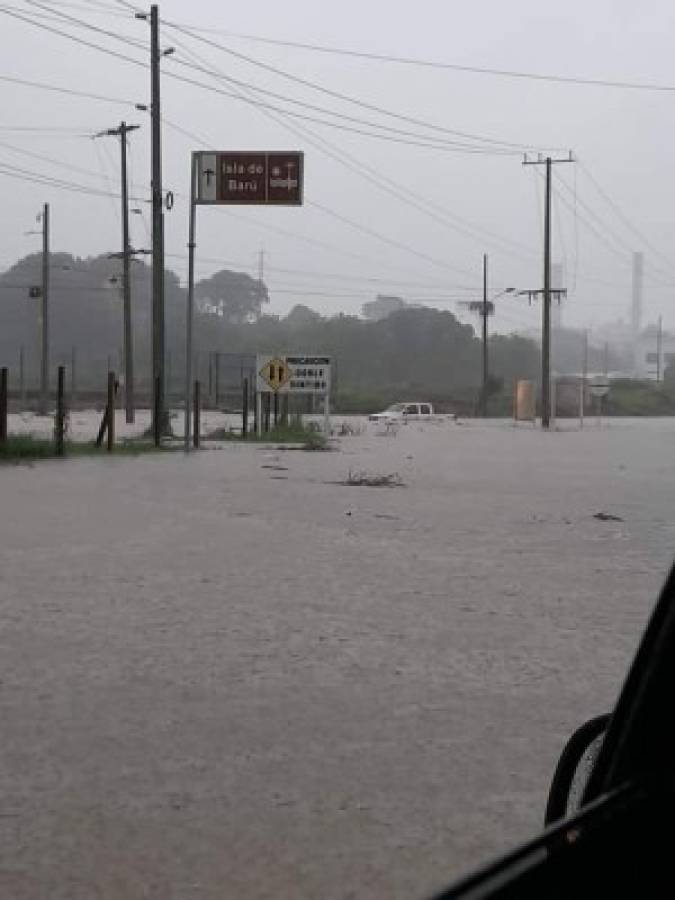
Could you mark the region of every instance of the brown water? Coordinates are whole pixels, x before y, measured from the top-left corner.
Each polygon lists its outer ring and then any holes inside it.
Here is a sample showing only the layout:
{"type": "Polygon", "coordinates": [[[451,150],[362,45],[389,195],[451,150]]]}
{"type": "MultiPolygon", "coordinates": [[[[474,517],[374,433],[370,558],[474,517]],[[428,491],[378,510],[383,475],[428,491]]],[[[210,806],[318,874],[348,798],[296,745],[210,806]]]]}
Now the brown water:
{"type": "Polygon", "coordinates": [[[675,421],[614,421],[609,425],[549,434],[504,423],[408,425],[394,439],[366,434],[342,440],[338,453],[314,453],[236,446],[189,455],[70,461],[0,468],[0,896],[17,900],[240,898],[418,898],[539,829],[551,772],[566,736],[582,719],[610,708],[674,553],[675,493],[672,450],[675,421]],[[400,475],[405,487],[378,488],[342,486],[350,471],[400,475]],[[598,511],[613,512],[625,521],[597,521],[598,511]]]}

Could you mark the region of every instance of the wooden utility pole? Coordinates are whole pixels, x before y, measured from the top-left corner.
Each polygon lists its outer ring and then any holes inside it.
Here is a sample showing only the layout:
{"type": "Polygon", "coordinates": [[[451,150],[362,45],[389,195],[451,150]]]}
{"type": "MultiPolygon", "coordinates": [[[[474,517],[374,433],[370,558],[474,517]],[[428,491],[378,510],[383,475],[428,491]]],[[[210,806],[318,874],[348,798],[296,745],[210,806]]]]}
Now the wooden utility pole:
{"type": "Polygon", "coordinates": [[[134,399],[133,331],[132,320],[131,293],[131,276],[130,272],[131,252],[129,233],[128,181],[127,170],[127,147],[126,134],[139,127],[121,122],[118,131],[120,137],[121,157],[122,232],[123,286],[124,330],[125,407],[127,424],[133,423],[135,418],[134,399]]]}
{"type": "Polygon", "coordinates": [[[122,285],[123,291],[124,342],[123,347],[125,382],[125,399],[126,421],[129,425],[135,420],[134,391],[133,341],[130,263],[133,252],[129,238],[129,214],[127,160],[127,133],[139,129],[139,125],[129,125],[122,121],[118,127],[101,132],[96,136],[119,136],[121,152],[121,200],[122,246],[121,254],[111,254],[111,257],[118,257],[122,259],[123,267],[122,285]]]}
{"type": "Polygon", "coordinates": [[[39,409],[42,416],[47,414],[49,386],[49,344],[50,340],[49,325],[49,271],[50,265],[49,236],[49,203],[44,203],[42,216],[42,232],[43,240],[42,263],[42,343],[40,393],[39,409]]]}
{"type": "Polygon", "coordinates": [[[550,366],[551,344],[551,197],[552,164],[557,163],[574,161],[571,151],[568,158],[554,159],[549,156],[544,158],[540,156],[535,160],[531,160],[525,157],[522,165],[545,165],[545,181],[544,240],[544,279],[542,312],[541,393],[541,413],[542,427],[546,429],[550,428],[551,400],[551,377],[550,366]]]}

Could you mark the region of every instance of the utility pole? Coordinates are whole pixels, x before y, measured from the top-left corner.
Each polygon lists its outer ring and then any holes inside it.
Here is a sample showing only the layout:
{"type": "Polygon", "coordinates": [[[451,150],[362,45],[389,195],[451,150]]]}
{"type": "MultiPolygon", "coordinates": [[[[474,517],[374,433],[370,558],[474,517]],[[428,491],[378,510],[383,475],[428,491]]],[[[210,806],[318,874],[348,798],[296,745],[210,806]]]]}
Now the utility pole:
{"type": "MultiPolygon", "coordinates": [[[[161,58],[174,52],[174,47],[160,51],[159,32],[159,15],[157,3],[150,7],[150,14],[136,13],[134,18],[149,21],[151,33],[150,63],[151,75],[151,174],[152,208],[152,368],[153,392],[158,394],[153,403],[153,429],[155,434],[161,434],[165,414],[165,321],[164,298],[164,203],[162,183],[160,70],[161,58]],[[159,425],[154,424],[155,411],[159,420],[159,425]]],[[[144,104],[136,104],[137,109],[147,109],[144,104]]]]}
{"type": "Polygon", "coordinates": [[[488,375],[488,300],[487,296],[488,290],[488,258],[487,254],[483,254],[483,298],[481,314],[482,316],[482,384],[481,407],[481,414],[483,418],[487,417],[488,375]]]}
{"type": "Polygon", "coordinates": [[[458,305],[466,307],[473,312],[477,312],[482,319],[482,386],[478,406],[478,412],[483,417],[487,417],[488,386],[489,380],[488,329],[488,317],[495,312],[495,300],[506,294],[516,293],[516,288],[510,287],[503,290],[490,300],[488,298],[488,255],[483,253],[483,297],[481,301],[460,301],[458,305]]]}
{"type": "Polygon", "coordinates": [[[160,76],[159,21],[158,5],[152,4],[150,14],[151,40],[151,109],[152,131],[152,239],[153,261],[152,281],[153,285],[153,377],[159,393],[156,405],[160,422],[158,430],[161,435],[165,410],[164,335],[164,224],[162,184],[161,127],[160,76]]]}
{"type": "Polygon", "coordinates": [[[550,355],[551,349],[551,198],[552,165],[555,163],[574,162],[571,151],[568,158],[553,159],[550,155],[544,159],[541,155],[535,160],[531,160],[526,156],[522,165],[545,165],[546,177],[544,223],[544,278],[542,320],[542,336],[541,411],[542,427],[546,429],[550,428],[551,398],[550,355]]]}
{"type": "Polygon", "coordinates": [[[135,418],[134,399],[133,333],[132,328],[131,287],[130,263],[133,252],[129,241],[129,213],[127,163],[127,133],[136,130],[141,126],[131,125],[121,122],[119,127],[102,132],[97,136],[120,136],[121,158],[122,250],[123,273],[122,284],[123,289],[124,347],[125,397],[126,419],[127,424],[133,423],[135,418]]]}
{"type": "Polygon", "coordinates": [[[662,316],[660,315],[658,319],[657,336],[657,346],[656,353],[657,359],[656,380],[658,384],[662,379],[662,316]]]}
{"type": "Polygon", "coordinates": [[[49,344],[50,340],[49,327],[49,274],[50,262],[49,239],[49,203],[44,203],[42,217],[42,235],[43,239],[42,266],[42,341],[41,368],[40,397],[39,409],[42,415],[47,415],[49,384],[49,344]]]}
{"type": "Polygon", "coordinates": [[[582,375],[580,385],[579,409],[580,423],[580,428],[583,429],[584,423],[585,401],[588,364],[588,331],[584,329],[583,336],[582,367],[582,375]]]}

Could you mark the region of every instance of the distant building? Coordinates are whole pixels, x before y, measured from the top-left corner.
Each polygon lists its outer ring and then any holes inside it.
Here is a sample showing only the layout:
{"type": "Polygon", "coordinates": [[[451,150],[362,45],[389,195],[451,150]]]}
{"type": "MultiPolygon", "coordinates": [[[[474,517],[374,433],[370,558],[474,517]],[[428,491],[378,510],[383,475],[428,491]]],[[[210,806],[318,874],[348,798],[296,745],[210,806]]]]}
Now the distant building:
{"type": "Polygon", "coordinates": [[[636,377],[643,379],[656,380],[663,380],[665,370],[671,365],[675,365],[675,335],[664,331],[659,342],[658,326],[650,325],[641,332],[635,344],[635,357],[636,377]],[[660,346],[660,360],[659,357],[659,344],[660,346]]]}

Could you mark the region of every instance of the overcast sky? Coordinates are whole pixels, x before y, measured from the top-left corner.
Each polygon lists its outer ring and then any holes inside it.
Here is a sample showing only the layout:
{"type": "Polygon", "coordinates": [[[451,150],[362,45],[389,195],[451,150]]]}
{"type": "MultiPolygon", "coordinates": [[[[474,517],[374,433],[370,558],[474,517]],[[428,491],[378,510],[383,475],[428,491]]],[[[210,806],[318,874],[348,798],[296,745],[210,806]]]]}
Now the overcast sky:
{"type": "MultiPolygon", "coordinates": [[[[167,265],[185,279],[190,149],[304,149],[306,156],[305,207],[292,209],[218,207],[198,210],[198,276],[226,266],[256,273],[259,250],[263,249],[272,312],[283,313],[298,301],[327,313],[354,311],[379,291],[456,310],[459,298],[480,296],[482,253],[489,253],[491,295],[506,287],[537,288],[542,284],[543,169],[521,166],[522,155],[473,153],[395,143],[296,119],[172,79],[171,73],[308,116],[371,131],[373,123],[414,134],[385,133],[409,141],[464,139],[345,102],[254,64],[262,63],[355,99],[425,123],[525,147],[571,149],[580,163],[556,166],[553,258],[563,263],[568,296],[562,317],[569,325],[594,324],[628,315],[632,248],[646,251],[645,316],[675,327],[671,296],[675,288],[673,151],[675,91],[652,92],[530,80],[354,58],[254,41],[234,33],[493,69],[675,85],[673,2],[613,0],[545,4],[531,0],[475,0],[471,3],[431,0],[395,4],[381,0],[216,2],[167,0],[159,5],[163,22],[207,29],[200,36],[250,58],[245,60],[164,25],[161,43],[177,50],[163,61],[164,185],[176,193],[176,204],[166,217],[167,265]],[[194,64],[324,110],[309,110],[189,68],[194,64]],[[390,189],[407,195],[407,203],[353,171],[356,160],[384,176],[390,189]],[[331,112],[364,120],[365,125],[331,117],[331,112]]],[[[133,194],[147,200],[149,177],[149,119],[132,104],[150,100],[148,71],[3,14],[0,74],[118,98],[129,105],[58,94],[1,81],[0,161],[16,174],[39,173],[105,191],[119,190],[119,146],[115,139],[15,130],[19,128],[66,129],[90,135],[125,120],[143,126],[130,137],[133,194]]],[[[1,267],[40,246],[34,217],[45,200],[52,205],[52,247],[84,257],[120,248],[119,200],[69,191],[1,174],[3,203],[1,267]]],[[[150,28],[116,0],[33,3],[11,0],[9,10],[145,62],[148,52],[58,18],[62,13],[147,46],[150,28]]],[[[539,308],[508,295],[500,298],[493,327],[506,331],[539,326],[539,308]]],[[[133,215],[133,246],[149,247],[150,207],[141,201],[142,215],[133,215]]],[[[495,145],[470,139],[471,148],[495,145]]]]}

